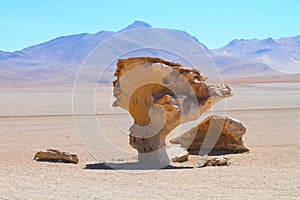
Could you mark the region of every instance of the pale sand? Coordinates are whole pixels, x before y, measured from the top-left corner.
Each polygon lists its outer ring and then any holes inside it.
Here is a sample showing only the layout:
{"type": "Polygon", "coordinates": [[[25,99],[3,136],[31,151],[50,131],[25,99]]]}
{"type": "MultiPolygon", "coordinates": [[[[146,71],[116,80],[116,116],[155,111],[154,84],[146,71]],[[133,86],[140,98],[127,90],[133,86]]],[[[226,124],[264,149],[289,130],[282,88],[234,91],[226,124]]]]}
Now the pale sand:
{"type": "MultiPolygon", "coordinates": [[[[82,144],[77,133],[73,118],[71,105],[72,97],[69,89],[21,89],[1,91],[0,106],[0,160],[0,198],[7,199],[103,199],[201,199],[205,198],[224,199],[295,199],[300,198],[300,84],[266,84],[264,85],[255,85],[233,86],[234,97],[228,100],[227,115],[239,119],[247,128],[247,133],[244,138],[246,146],[250,148],[250,153],[231,156],[231,165],[227,167],[209,167],[198,169],[182,169],[121,171],[117,170],[85,169],[86,164],[98,163],[88,152],[82,144]],[[71,164],[39,162],[33,160],[34,152],[49,148],[55,148],[78,154],[80,161],[77,165],[71,164]]],[[[98,115],[97,117],[103,120],[107,120],[106,126],[111,129],[111,139],[120,147],[129,151],[134,152],[128,144],[127,136],[119,133],[118,129],[113,124],[109,124],[111,115],[98,115]]],[[[108,114],[111,97],[110,86],[96,93],[96,110],[98,114],[108,114]]],[[[110,149],[101,148],[104,152],[103,160],[131,159],[131,155],[110,153],[110,149]]]]}

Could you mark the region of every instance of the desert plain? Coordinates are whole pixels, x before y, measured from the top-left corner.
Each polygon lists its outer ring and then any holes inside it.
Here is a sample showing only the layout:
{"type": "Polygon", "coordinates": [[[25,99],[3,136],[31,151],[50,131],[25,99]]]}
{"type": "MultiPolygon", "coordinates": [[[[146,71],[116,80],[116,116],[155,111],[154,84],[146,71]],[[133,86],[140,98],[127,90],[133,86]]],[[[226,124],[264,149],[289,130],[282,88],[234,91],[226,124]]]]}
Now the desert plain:
{"type": "MultiPolygon", "coordinates": [[[[89,145],[84,143],[82,138],[85,133],[78,133],[72,110],[72,87],[1,88],[0,112],[0,199],[300,199],[300,83],[269,83],[265,84],[241,84],[231,85],[234,96],[226,100],[225,114],[241,121],[248,128],[244,138],[245,145],[251,150],[247,153],[241,154],[231,154],[230,166],[214,167],[148,170],[107,170],[96,164],[102,161],[111,162],[130,161],[135,159],[136,152],[128,145],[128,136],[125,129],[128,115],[121,110],[116,110],[111,115],[112,93],[112,86],[108,85],[98,87],[95,93],[95,112],[80,117],[83,118],[92,116],[98,119],[108,139],[119,151],[113,150],[107,142],[99,143],[99,151],[96,155],[90,150],[89,145]],[[80,162],[76,164],[45,162],[38,162],[32,159],[37,150],[43,150],[53,148],[74,153],[78,155],[80,162]],[[121,124],[119,128],[116,124],[121,124]]],[[[214,113],[224,113],[224,109],[216,107],[214,113]]]]}

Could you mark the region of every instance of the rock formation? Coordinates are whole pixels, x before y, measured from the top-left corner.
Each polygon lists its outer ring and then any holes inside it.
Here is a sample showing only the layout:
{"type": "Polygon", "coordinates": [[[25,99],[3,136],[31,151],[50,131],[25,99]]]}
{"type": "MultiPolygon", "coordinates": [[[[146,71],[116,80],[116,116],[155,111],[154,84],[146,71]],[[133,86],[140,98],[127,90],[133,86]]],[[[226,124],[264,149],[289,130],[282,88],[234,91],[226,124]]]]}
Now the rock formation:
{"type": "Polygon", "coordinates": [[[35,154],[34,159],[34,160],[41,161],[59,162],[73,163],[76,164],[79,162],[77,155],[66,152],[61,151],[53,149],[48,149],[45,151],[40,151],[35,154]]]}
{"type": "Polygon", "coordinates": [[[196,168],[200,168],[208,166],[220,166],[229,165],[228,160],[231,158],[227,155],[224,155],[210,158],[206,155],[202,157],[201,157],[199,161],[194,167],[196,168]]]}
{"type": "Polygon", "coordinates": [[[165,151],[165,138],[175,127],[182,123],[197,119],[217,102],[232,95],[231,90],[227,85],[216,86],[206,84],[206,77],[202,76],[198,70],[184,67],[177,63],[170,62],[159,58],[145,57],[135,57],[137,58],[120,59],[117,64],[117,69],[114,75],[118,78],[113,82],[114,90],[114,96],[116,100],[113,105],[121,107],[129,111],[134,120],[134,124],[130,127],[130,137],[129,141],[130,145],[138,151],[139,161],[148,162],[165,162],[168,158],[165,151]]]}
{"type": "Polygon", "coordinates": [[[185,148],[178,144],[170,144],[172,145],[167,145],[167,149],[166,149],[168,156],[172,162],[183,162],[187,161],[189,154],[189,153],[186,148],[185,148]]]}
{"type": "Polygon", "coordinates": [[[172,139],[170,142],[174,144],[179,144],[187,149],[190,154],[197,155],[201,154],[200,148],[206,148],[203,144],[208,132],[209,128],[213,130],[215,126],[222,126],[221,134],[217,136],[215,144],[212,148],[207,151],[205,149],[201,149],[205,152],[209,152],[209,155],[218,155],[230,153],[238,153],[248,151],[250,150],[244,146],[243,142],[242,137],[246,132],[246,128],[242,124],[242,123],[234,119],[228,117],[214,116],[210,116],[203,121],[196,127],[193,128],[177,138],[172,139]]]}

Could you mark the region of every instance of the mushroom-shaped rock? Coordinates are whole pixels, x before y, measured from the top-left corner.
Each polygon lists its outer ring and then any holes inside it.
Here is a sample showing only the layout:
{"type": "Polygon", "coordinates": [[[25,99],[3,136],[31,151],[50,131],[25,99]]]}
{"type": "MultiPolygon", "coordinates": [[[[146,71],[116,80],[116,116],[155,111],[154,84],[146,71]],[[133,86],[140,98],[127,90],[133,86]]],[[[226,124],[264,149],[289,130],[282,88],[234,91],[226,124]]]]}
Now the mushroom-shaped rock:
{"type": "Polygon", "coordinates": [[[114,75],[118,78],[113,82],[114,90],[114,95],[116,100],[112,106],[118,106],[128,110],[130,114],[134,119],[134,123],[130,129],[130,137],[129,141],[130,145],[138,151],[139,161],[150,162],[170,162],[165,151],[165,138],[175,127],[182,123],[197,119],[214,104],[220,100],[231,96],[231,90],[228,85],[215,86],[206,84],[206,77],[202,76],[198,70],[187,68],[177,63],[170,62],[159,58],[145,57],[134,57],[136,58],[120,59],[117,64],[117,69],[114,75]]]}

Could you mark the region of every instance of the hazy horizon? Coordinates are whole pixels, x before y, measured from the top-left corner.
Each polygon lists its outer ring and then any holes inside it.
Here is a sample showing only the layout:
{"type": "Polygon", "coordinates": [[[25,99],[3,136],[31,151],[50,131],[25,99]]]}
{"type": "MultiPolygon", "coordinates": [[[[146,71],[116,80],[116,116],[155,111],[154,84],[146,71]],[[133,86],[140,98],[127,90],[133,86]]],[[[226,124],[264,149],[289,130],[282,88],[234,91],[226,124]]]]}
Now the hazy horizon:
{"type": "Polygon", "coordinates": [[[242,2],[233,0],[224,2],[213,2],[193,1],[180,3],[176,3],[169,1],[153,1],[141,4],[139,1],[123,2],[116,1],[106,2],[89,1],[84,3],[77,1],[62,1],[40,2],[33,0],[23,1],[2,1],[0,8],[1,25],[6,28],[1,31],[0,44],[0,51],[16,51],[34,45],[42,43],[57,37],[83,33],[95,33],[102,30],[111,31],[115,32],[136,21],[143,21],[148,23],[155,27],[183,30],[196,37],[210,49],[220,48],[224,46],[233,39],[262,39],[270,37],[275,39],[285,37],[300,35],[300,27],[296,25],[300,16],[298,10],[300,2],[291,0],[282,2],[278,1],[262,1],[242,2]]]}
{"type": "MultiPolygon", "coordinates": [[[[85,34],[95,34],[102,31],[114,32],[116,33],[121,30],[125,28],[130,25],[134,24],[136,22],[141,22],[146,23],[150,25],[154,28],[162,28],[160,27],[154,27],[149,23],[145,21],[142,21],[136,20],[124,27],[120,27],[119,30],[114,31],[106,30],[100,30],[96,32],[90,33],[82,32],[84,33],[73,33],[73,34],[57,36],[57,37],[49,39],[50,40],[39,42],[41,43],[34,44],[24,47],[24,48],[11,51],[4,51],[5,52],[11,52],[20,51],[26,48],[37,45],[45,43],[60,37],[70,36],[74,35],[85,34]]],[[[295,37],[300,35],[300,33],[297,35],[284,36],[277,38],[268,37],[264,38],[233,38],[222,46],[221,46],[217,48],[210,48],[207,44],[200,40],[195,36],[197,39],[207,47],[212,50],[222,48],[224,47],[232,41],[235,40],[253,40],[257,39],[258,40],[262,40],[266,39],[271,38],[275,40],[282,39],[282,38],[295,37]]],[[[179,30],[182,31],[186,31],[184,30],[179,30]]],[[[0,51],[3,51],[3,50],[0,49],[0,51]]],[[[173,30],[177,30],[179,29],[175,29],[173,30]]],[[[187,33],[189,33],[188,31],[187,33]]],[[[193,34],[192,36],[194,36],[193,34]]]]}

